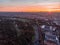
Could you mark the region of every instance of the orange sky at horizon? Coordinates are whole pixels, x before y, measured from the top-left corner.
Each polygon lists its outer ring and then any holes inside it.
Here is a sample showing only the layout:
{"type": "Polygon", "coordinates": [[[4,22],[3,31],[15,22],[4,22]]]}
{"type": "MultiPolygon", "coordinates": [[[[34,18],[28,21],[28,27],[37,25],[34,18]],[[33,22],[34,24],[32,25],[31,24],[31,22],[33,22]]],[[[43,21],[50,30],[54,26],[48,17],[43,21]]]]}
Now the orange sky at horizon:
{"type": "Polygon", "coordinates": [[[0,12],[60,12],[60,0],[0,0],[0,12]]]}
{"type": "Polygon", "coordinates": [[[6,6],[7,7],[1,6],[0,8],[0,12],[60,12],[60,6],[58,5],[54,5],[42,6],[37,5],[35,6],[8,6],[10,7],[6,6]]]}

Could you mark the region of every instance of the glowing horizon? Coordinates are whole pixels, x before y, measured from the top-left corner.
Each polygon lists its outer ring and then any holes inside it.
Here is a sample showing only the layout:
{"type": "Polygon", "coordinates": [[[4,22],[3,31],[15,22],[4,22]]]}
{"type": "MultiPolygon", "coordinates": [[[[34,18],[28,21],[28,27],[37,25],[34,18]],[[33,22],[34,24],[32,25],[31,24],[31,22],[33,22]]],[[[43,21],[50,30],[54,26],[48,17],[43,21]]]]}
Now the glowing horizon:
{"type": "Polygon", "coordinates": [[[36,1],[32,0],[34,1],[31,0],[27,1],[29,0],[23,1],[25,0],[4,0],[2,1],[0,0],[0,12],[60,12],[60,0],[50,0],[46,1],[44,0],[34,0],[36,1]]]}
{"type": "Polygon", "coordinates": [[[27,6],[25,7],[26,6],[18,7],[18,6],[17,7],[2,7],[0,8],[0,12],[4,12],[5,10],[6,12],[60,12],[60,7],[56,7],[54,6],[53,8],[52,6],[47,6],[46,8],[45,6],[27,6]],[[55,8],[54,7],[55,7],[55,8]]]}

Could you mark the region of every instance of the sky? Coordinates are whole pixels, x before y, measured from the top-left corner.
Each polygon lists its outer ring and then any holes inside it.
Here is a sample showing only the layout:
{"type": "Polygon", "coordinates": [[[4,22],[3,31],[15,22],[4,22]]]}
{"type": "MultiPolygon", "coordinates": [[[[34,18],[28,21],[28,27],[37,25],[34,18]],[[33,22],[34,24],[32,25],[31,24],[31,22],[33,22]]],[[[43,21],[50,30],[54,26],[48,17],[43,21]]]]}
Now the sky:
{"type": "Polygon", "coordinates": [[[51,12],[60,12],[60,0],[0,0],[0,12],[5,12],[3,11],[8,12],[48,12],[46,11],[51,12]]]}

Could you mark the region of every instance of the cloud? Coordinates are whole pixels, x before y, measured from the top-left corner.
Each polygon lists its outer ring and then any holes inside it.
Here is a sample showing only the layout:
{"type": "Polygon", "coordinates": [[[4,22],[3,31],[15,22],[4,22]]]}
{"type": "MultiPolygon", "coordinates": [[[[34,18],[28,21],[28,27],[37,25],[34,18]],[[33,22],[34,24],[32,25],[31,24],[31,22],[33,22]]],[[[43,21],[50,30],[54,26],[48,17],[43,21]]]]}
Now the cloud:
{"type": "Polygon", "coordinates": [[[0,5],[7,6],[5,5],[10,6],[15,6],[28,5],[35,5],[33,4],[38,5],[43,5],[48,3],[52,3],[56,2],[60,3],[60,0],[0,0],[0,5]]]}

